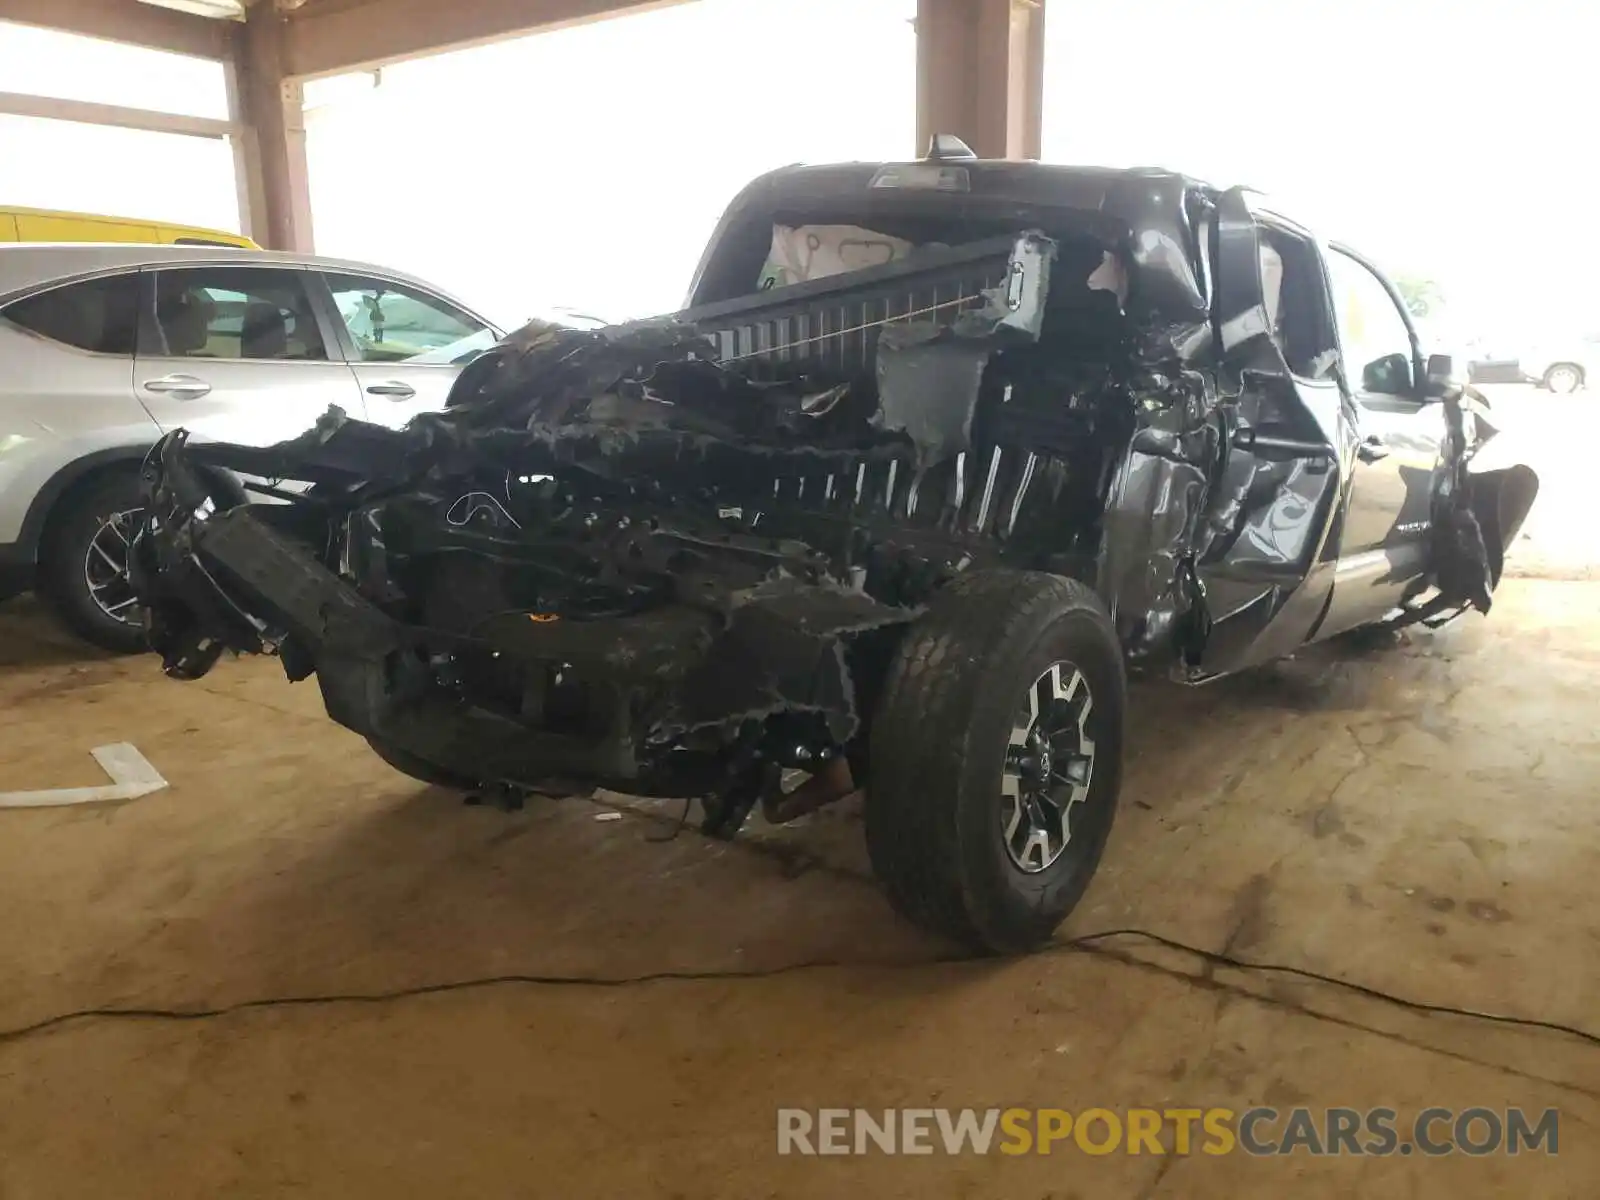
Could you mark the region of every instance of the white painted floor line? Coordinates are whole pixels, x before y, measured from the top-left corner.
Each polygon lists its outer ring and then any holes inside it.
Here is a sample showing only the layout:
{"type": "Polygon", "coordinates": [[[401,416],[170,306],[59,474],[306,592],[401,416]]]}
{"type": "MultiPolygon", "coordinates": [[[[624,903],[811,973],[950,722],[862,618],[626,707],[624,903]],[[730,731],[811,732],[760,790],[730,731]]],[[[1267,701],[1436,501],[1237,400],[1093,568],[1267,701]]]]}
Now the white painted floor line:
{"type": "Polygon", "coordinates": [[[0,808],[36,808],[132,800],[166,788],[168,783],[153,766],[131,743],[119,743],[92,748],[91,753],[112,780],[111,784],[98,787],[76,788],[0,793],[0,808]]]}

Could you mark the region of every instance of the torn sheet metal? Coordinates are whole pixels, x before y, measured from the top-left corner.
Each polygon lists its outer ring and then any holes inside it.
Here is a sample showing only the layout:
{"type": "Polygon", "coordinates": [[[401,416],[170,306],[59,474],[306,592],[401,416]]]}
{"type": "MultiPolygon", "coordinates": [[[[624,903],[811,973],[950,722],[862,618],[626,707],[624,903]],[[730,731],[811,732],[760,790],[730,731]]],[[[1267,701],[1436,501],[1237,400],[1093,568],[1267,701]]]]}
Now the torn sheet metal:
{"type": "Polygon", "coordinates": [[[1057,245],[1041,234],[1029,233],[1018,239],[1002,282],[983,293],[983,307],[960,311],[952,321],[926,320],[889,325],[881,333],[877,353],[878,408],[872,422],[876,428],[907,434],[914,448],[913,466],[918,475],[952,459],[970,447],[972,420],[978,406],[985,372],[993,356],[1009,347],[1037,342],[1043,327],[1057,245]]]}
{"type": "Polygon", "coordinates": [[[1452,386],[1437,402],[1443,406],[1446,435],[1442,467],[1434,473],[1431,500],[1431,571],[1414,586],[1415,597],[1391,623],[1397,628],[1420,623],[1436,627],[1472,608],[1487,614],[1491,610],[1493,589],[1498,581],[1499,554],[1491,554],[1473,501],[1475,492],[1469,473],[1474,451],[1494,430],[1481,419],[1480,397],[1467,388],[1452,386]]]}
{"type": "Polygon", "coordinates": [[[915,469],[920,472],[953,459],[971,445],[971,427],[992,347],[964,340],[936,327],[898,326],[885,331],[880,340],[878,359],[879,406],[873,422],[880,428],[907,435],[913,445],[915,469]]]}
{"type": "Polygon", "coordinates": [[[665,710],[651,719],[650,738],[666,739],[709,728],[731,731],[744,721],[760,720],[779,713],[816,714],[824,721],[833,744],[848,744],[863,722],[846,659],[847,638],[858,634],[912,621],[920,610],[886,605],[842,587],[800,585],[788,579],[761,585],[732,610],[727,626],[713,641],[665,710]]]}

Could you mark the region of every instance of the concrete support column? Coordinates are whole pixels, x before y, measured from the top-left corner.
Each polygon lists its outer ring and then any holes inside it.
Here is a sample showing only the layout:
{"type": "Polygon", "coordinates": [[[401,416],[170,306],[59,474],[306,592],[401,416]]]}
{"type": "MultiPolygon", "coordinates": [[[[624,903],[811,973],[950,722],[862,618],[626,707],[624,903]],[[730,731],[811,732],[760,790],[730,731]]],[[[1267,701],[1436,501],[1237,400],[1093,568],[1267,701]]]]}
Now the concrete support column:
{"type": "Polygon", "coordinates": [[[286,76],[284,51],[286,20],[272,0],[261,0],[248,9],[248,19],[233,30],[230,81],[231,117],[242,129],[234,140],[235,162],[244,232],[266,248],[309,253],[314,249],[301,83],[286,76]]]}
{"type": "Polygon", "coordinates": [[[917,0],[917,98],[919,154],[924,152],[933,133],[951,133],[963,139],[980,157],[1026,159],[1040,157],[1043,83],[1045,0],[917,0]]]}

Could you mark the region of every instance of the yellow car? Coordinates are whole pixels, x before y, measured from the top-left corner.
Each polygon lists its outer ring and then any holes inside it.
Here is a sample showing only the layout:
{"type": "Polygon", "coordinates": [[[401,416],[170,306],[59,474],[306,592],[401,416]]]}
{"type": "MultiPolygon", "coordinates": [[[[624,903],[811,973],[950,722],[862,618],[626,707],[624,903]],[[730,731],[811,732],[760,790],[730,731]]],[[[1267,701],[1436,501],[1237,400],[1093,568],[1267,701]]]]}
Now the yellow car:
{"type": "Polygon", "coordinates": [[[219,246],[255,249],[261,248],[249,238],[224,231],[125,218],[24,208],[0,207],[0,242],[84,242],[219,246]]]}

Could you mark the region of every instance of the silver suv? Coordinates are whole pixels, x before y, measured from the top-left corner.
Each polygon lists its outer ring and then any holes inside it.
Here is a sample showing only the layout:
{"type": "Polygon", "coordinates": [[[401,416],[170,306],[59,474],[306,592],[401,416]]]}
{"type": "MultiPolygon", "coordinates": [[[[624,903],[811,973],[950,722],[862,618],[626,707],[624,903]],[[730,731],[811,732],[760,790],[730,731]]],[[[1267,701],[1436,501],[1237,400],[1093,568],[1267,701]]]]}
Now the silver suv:
{"type": "Polygon", "coordinates": [[[82,245],[0,245],[0,599],[33,588],[72,629],[96,645],[123,652],[139,651],[145,642],[126,574],[126,544],[138,510],[137,476],[143,458],[162,433],[183,425],[197,437],[266,446],[305,431],[332,403],[365,420],[398,427],[420,412],[441,408],[459,367],[500,339],[502,331],[446,294],[414,278],[365,264],[204,246],[82,245]]]}

